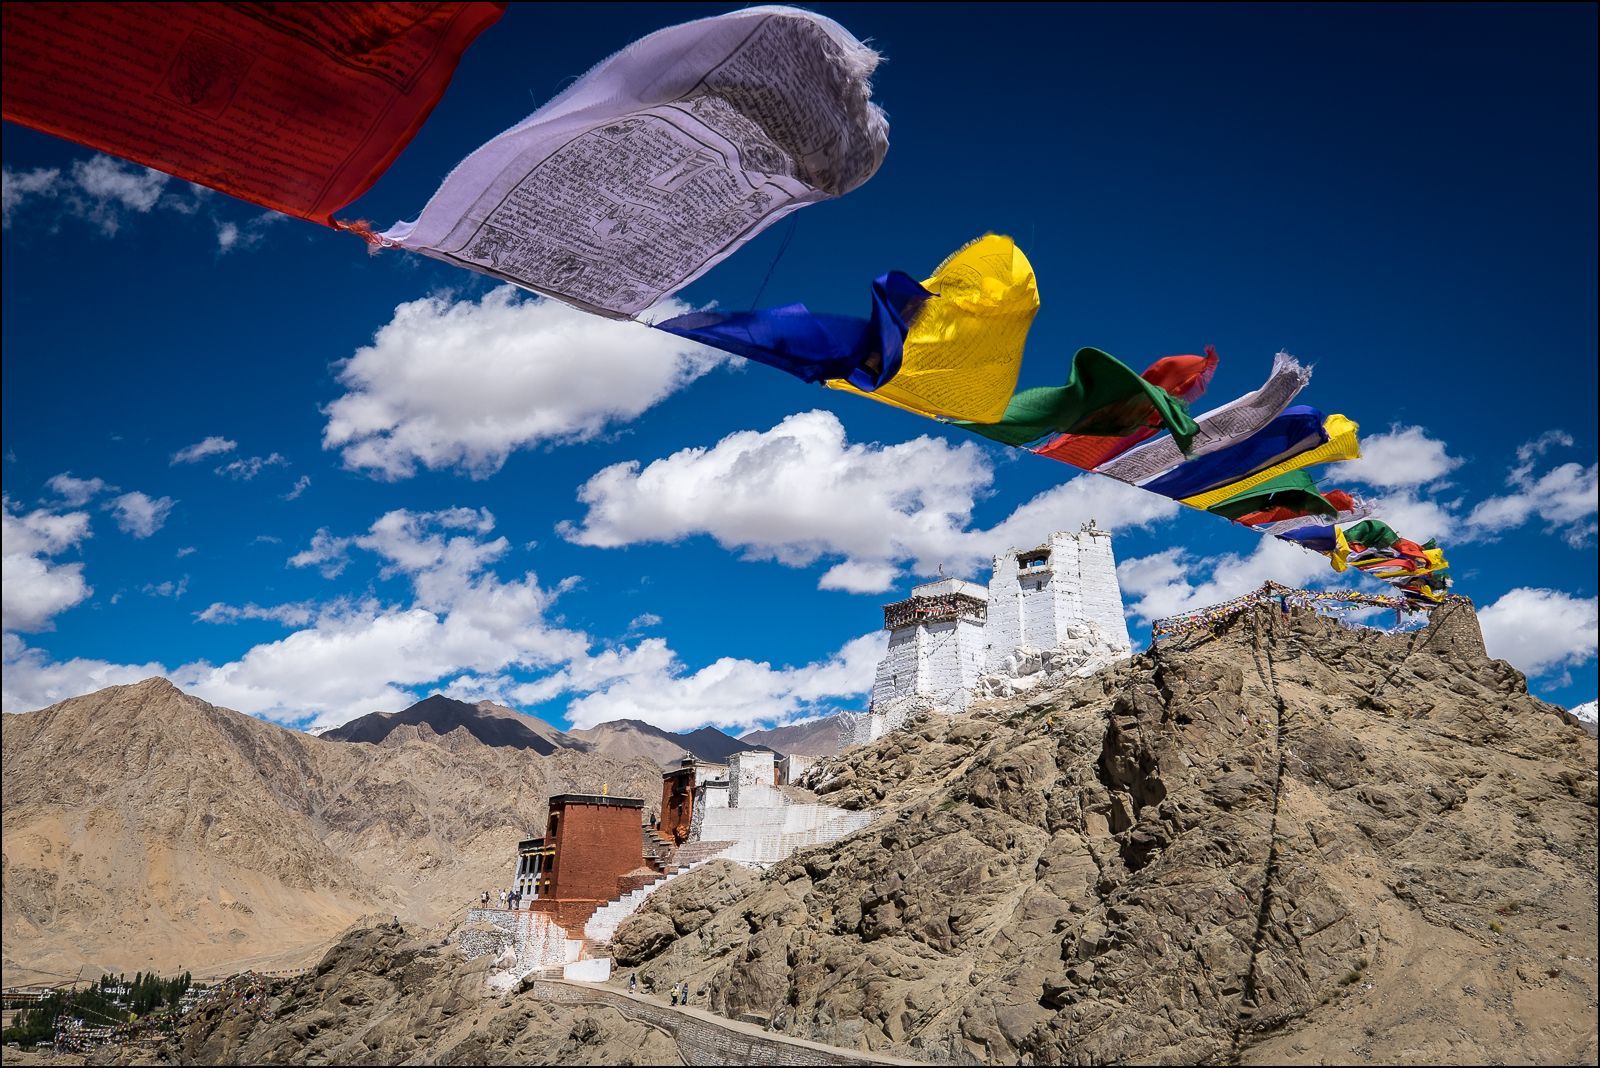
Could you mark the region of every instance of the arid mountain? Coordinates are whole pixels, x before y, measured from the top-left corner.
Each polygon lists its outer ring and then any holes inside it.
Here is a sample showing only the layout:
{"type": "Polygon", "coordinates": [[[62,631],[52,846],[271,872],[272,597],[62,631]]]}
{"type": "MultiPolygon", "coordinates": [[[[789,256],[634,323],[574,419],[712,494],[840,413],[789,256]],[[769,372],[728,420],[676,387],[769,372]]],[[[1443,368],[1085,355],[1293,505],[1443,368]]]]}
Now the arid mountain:
{"type": "Polygon", "coordinates": [[[593,752],[617,759],[647,759],[663,766],[674,765],[687,753],[710,762],[725,762],[731,753],[771,747],[734,738],[715,728],[705,727],[690,732],[672,733],[638,720],[617,720],[600,724],[596,727],[571,731],[570,736],[590,745],[593,752]]]}
{"type": "Polygon", "coordinates": [[[532,750],[542,756],[562,748],[589,750],[589,746],[539,719],[488,701],[471,704],[435,694],[398,713],[371,713],[323,733],[319,737],[337,741],[381,743],[398,727],[426,725],[435,735],[446,735],[459,727],[486,745],[532,750]]]}
{"type": "Polygon", "coordinates": [[[753,731],[742,736],[739,740],[748,744],[764,746],[782,753],[802,754],[814,756],[829,756],[838,753],[840,747],[839,726],[842,716],[835,714],[817,719],[766,730],[753,731]]]}
{"type": "Polygon", "coordinates": [[[470,897],[509,882],[516,839],[542,830],[548,793],[601,789],[653,798],[659,794],[659,771],[654,765],[563,749],[542,758],[532,749],[484,745],[463,724],[439,736],[425,723],[393,729],[380,745],[353,745],[292,731],[186,696],[162,678],[108,689],[6,720],[3,738],[3,965],[8,981],[24,967],[72,975],[78,968],[190,970],[200,973],[314,958],[352,921],[377,914],[427,925],[449,919],[470,897]]]}

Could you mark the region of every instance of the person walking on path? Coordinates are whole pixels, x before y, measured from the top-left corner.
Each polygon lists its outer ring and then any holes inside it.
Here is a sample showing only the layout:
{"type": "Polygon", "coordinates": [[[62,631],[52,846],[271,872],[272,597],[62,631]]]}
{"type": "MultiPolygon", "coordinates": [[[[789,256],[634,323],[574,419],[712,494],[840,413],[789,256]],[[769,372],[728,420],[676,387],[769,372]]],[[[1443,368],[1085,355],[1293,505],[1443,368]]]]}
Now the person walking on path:
{"type": "Polygon", "coordinates": [[[630,994],[636,993],[637,983],[637,973],[630,973],[628,989],[630,994]]]}
{"type": "Polygon", "coordinates": [[[678,1004],[680,984],[675,983],[672,988],[671,993],[671,1005],[675,1008],[678,1004]]]}
{"type": "Polygon", "coordinates": [[[689,998],[689,984],[685,981],[680,983],[681,988],[680,1005],[687,1005],[689,998]]]}

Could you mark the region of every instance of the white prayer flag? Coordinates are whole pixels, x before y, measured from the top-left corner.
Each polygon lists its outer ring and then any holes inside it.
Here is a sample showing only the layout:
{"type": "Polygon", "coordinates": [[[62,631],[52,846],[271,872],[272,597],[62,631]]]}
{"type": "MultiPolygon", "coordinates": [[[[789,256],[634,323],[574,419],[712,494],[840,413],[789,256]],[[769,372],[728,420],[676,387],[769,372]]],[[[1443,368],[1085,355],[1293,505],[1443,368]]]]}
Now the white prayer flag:
{"type": "Polygon", "coordinates": [[[610,318],[630,318],[688,284],[778,219],[802,206],[845,194],[873,176],[887,151],[887,119],[871,99],[869,76],[880,57],[832,19],[790,7],[756,7],[659,30],[598,65],[529,118],[470,154],[446,179],[415,222],[396,224],[381,240],[500,278],[610,318]]]}
{"type": "Polygon", "coordinates": [[[1267,382],[1260,388],[1194,419],[1199,430],[1193,438],[1190,455],[1185,457],[1171,436],[1162,436],[1142,444],[1095,468],[1094,472],[1131,484],[1144,484],[1169,472],[1186,461],[1244,441],[1275,419],[1310,381],[1311,371],[1285,352],[1278,352],[1267,382]]]}

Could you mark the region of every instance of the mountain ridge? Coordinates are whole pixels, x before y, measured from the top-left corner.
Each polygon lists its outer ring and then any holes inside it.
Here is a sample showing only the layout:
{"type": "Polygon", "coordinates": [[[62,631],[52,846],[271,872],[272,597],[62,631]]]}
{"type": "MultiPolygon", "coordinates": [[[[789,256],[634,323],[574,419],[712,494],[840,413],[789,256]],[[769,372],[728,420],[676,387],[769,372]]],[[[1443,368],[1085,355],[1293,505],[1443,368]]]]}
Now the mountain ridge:
{"type": "Polygon", "coordinates": [[[445,919],[482,890],[509,884],[516,840],[542,831],[548,794],[602,790],[653,797],[660,792],[657,766],[562,748],[542,757],[531,750],[485,745],[460,727],[442,736],[392,734],[380,745],[360,745],[308,735],[205,702],[156,678],[102,690],[8,719],[0,747],[3,775],[0,917],[6,975],[21,967],[69,973],[79,967],[125,971],[203,969],[267,960],[304,961],[363,915],[399,916],[426,925],[445,919]]]}

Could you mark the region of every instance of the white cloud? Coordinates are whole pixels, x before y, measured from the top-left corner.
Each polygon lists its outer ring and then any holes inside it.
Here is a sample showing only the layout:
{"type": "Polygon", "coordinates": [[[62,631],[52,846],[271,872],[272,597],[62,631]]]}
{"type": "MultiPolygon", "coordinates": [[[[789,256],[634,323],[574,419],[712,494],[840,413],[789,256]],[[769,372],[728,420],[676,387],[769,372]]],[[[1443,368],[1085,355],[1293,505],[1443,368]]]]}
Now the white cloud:
{"type": "Polygon", "coordinates": [[[57,168],[39,168],[27,171],[17,171],[5,166],[0,171],[0,227],[11,228],[14,215],[26,200],[37,197],[50,198],[57,196],[61,190],[61,171],[57,168]]]}
{"type": "MultiPolygon", "coordinates": [[[[714,722],[732,725],[767,723],[795,714],[816,715],[830,699],[867,693],[884,639],[880,631],[863,637],[815,663],[789,668],[729,658],[691,671],[659,637],[596,651],[591,637],[551,622],[550,607],[572,581],[543,587],[532,573],[507,581],[492,569],[510,546],[506,538],[493,536],[494,518],[486,509],[453,508],[431,513],[389,512],[358,536],[319,535],[329,550],[305,561],[308,565],[361,551],[377,556],[388,576],[405,578],[412,591],[408,602],[387,604],[376,599],[270,606],[213,604],[197,615],[207,623],[269,618],[298,629],[279,640],[256,645],[228,663],[194,662],[167,671],[160,665],[119,665],[85,659],[56,664],[42,653],[7,642],[6,699],[9,708],[28,708],[114,682],[165,673],[180,687],[217,704],[284,722],[326,727],[375,710],[395,710],[411,703],[420,687],[526,705],[572,695],[569,713],[581,724],[612,716],[637,716],[674,730],[714,722]]],[[[62,531],[55,542],[69,544],[71,531],[62,531]]]]}
{"type": "MultiPolygon", "coordinates": [[[[340,450],[344,466],[394,480],[412,475],[420,465],[430,469],[460,468],[476,478],[488,477],[502,466],[512,451],[540,443],[586,440],[635,417],[725,361],[726,356],[637,323],[614,321],[583,313],[556,301],[519,296],[511,286],[490,291],[479,302],[432,297],[400,305],[372,341],[339,366],[338,377],[347,392],[327,406],[323,448],[340,450]]],[[[688,307],[670,300],[657,309],[663,315],[680,314],[688,307]]]]}
{"type": "Polygon", "coordinates": [[[71,184],[62,190],[62,198],[72,213],[97,227],[104,236],[111,237],[119,231],[129,215],[149,214],[160,202],[169,178],[166,174],[102,155],[94,155],[90,159],[75,161],[71,167],[71,184]]]}
{"type": "Polygon", "coordinates": [[[341,574],[348,563],[348,550],[351,542],[351,538],[335,536],[325,528],[320,528],[313,536],[309,546],[289,558],[288,565],[296,567],[317,566],[325,578],[334,578],[341,574]]]}
{"type": "Polygon", "coordinates": [[[1597,628],[1600,624],[1600,601],[1593,597],[1584,599],[1551,589],[1521,587],[1511,590],[1494,603],[1479,610],[1478,616],[1490,655],[1508,661],[1528,675],[1543,675],[1556,670],[1580,666],[1596,657],[1597,628]]]}
{"type": "MultiPolygon", "coordinates": [[[[415,594],[409,607],[366,602],[318,612],[312,624],[278,641],[256,646],[235,662],[218,666],[202,663],[181,667],[174,680],[209,700],[247,712],[292,721],[315,713],[315,727],[342,722],[375,709],[403,707],[414,699],[406,690],[460,673],[491,674],[509,669],[549,668],[583,654],[589,640],[581,634],[550,625],[544,614],[563,586],[547,589],[530,573],[515,581],[504,581],[487,568],[509,548],[505,537],[484,540],[495,523],[489,511],[455,508],[433,513],[391,512],[374,522],[365,536],[338,537],[318,532],[326,553],[296,554],[300,567],[344,557],[353,547],[374,553],[386,562],[385,574],[406,576],[415,594]]],[[[221,607],[215,613],[217,620],[248,611],[221,607]]]]}
{"type": "Polygon", "coordinates": [[[167,580],[160,583],[148,583],[141,587],[143,593],[151,596],[176,599],[183,597],[187,590],[190,576],[186,575],[177,581],[167,580]]]}
{"type": "Polygon", "coordinates": [[[1551,429],[1543,433],[1538,437],[1518,447],[1517,454],[1519,463],[1526,465],[1552,448],[1573,446],[1576,440],[1562,429],[1551,429]]]}
{"type": "Polygon", "coordinates": [[[59,497],[66,507],[77,507],[81,506],[100,493],[115,489],[99,478],[81,479],[74,477],[67,471],[54,476],[46,482],[47,487],[59,497]]]}
{"type": "Polygon", "coordinates": [[[1379,487],[1412,487],[1434,482],[1446,476],[1465,463],[1461,458],[1449,455],[1446,444],[1429,436],[1425,428],[1396,426],[1387,432],[1364,437],[1361,442],[1361,458],[1342,464],[1338,470],[1339,476],[1379,487]]]}
{"type": "Polygon", "coordinates": [[[198,551],[196,547],[192,546],[186,546],[178,549],[175,555],[179,558],[183,558],[192,555],[198,551]]]}
{"type": "Polygon", "coordinates": [[[150,537],[164,525],[176,501],[168,497],[152,498],[142,492],[135,491],[120,495],[105,506],[113,515],[120,529],[138,539],[150,537]]]}
{"type": "Polygon", "coordinates": [[[266,468],[276,466],[286,466],[288,462],[281,454],[274,452],[265,457],[255,456],[238,458],[214,469],[215,474],[241,481],[251,481],[266,468]]]}
{"type": "Polygon", "coordinates": [[[1292,587],[1303,587],[1316,578],[1328,579],[1332,577],[1326,558],[1275,538],[1263,537],[1249,554],[1227,554],[1213,558],[1196,558],[1175,547],[1147,557],[1126,559],[1117,566],[1118,577],[1130,615],[1147,622],[1225,601],[1250,592],[1270,579],[1292,587]]]}
{"type": "Polygon", "coordinates": [[[659,625],[663,622],[662,617],[654,613],[646,612],[635,617],[629,624],[628,631],[634,631],[651,628],[659,625]]]}
{"type": "Polygon", "coordinates": [[[1467,518],[1465,532],[1469,537],[1491,541],[1503,530],[1520,526],[1532,518],[1543,520],[1547,531],[1558,534],[1570,545],[1578,548],[1594,538],[1597,527],[1595,518],[1600,506],[1600,465],[1592,464],[1587,467],[1569,461],[1539,475],[1532,473],[1532,459],[1535,453],[1508,476],[1514,492],[1479,502],[1467,518]]]}
{"type": "Polygon", "coordinates": [[[234,450],[237,446],[237,442],[220,436],[209,436],[200,441],[184,448],[173,454],[171,461],[172,465],[193,463],[210,456],[222,454],[234,450]]]}
{"type": "Polygon", "coordinates": [[[304,626],[312,621],[318,613],[314,605],[309,602],[290,603],[272,606],[262,606],[252,603],[236,606],[215,601],[205,609],[195,614],[198,621],[215,624],[230,624],[245,620],[268,620],[296,627],[304,626]]]}
{"type": "Polygon", "coordinates": [[[570,704],[567,714],[575,727],[581,728],[618,718],[639,719],[667,730],[682,731],[708,723],[722,728],[747,728],[763,722],[785,721],[798,715],[816,714],[815,703],[841,698],[856,698],[870,690],[877,661],[884,650],[885,638],[880,630],[852,640],[826,659],[796,668],[775,668],[766,663],[725,657],[695,672],[687,672],[675,657],[659,658],[652,669],[627,674],[570,704]]]}
{"type": "Polygon", "coordinates": [[[160,210],[187,216],[206,215],[215,228],[219,254],[256,245],[271,224],[284,217],[271,211],[241,222],[226,221],[216,214],[213,191],[189,182],[171,180],[166,174],[104,155],[97,154],[73,162],[64,174],[60,168],[41,168],[23,172],[5,168],[0,173],[3,186],[4,227],[8,229],[19,219],[26,203],[49,200],[58,207],[47,220],[53,234],[64,217],[83,220],[108,238],[116,236],[131,219],[160,210]]]}
{"type": "Polygon", "coordinates": [[[93,591],[84,578],[82,562],[56,563],[51,558],[75,547],[90,535],[89,516],[82,512],[60,513],[42,509],[20,514],[9,497],[3,499],[3,519],[0,526],[0,615],[4,632],[21,631],[30,632],[52,629],[54,616],[86,599],[93,591]]]}
{"type": "Polygon", "coordinates": [[[824,558],[844,557],[822,576],[820,587],[868,594],[892,587],[906,562],[920,574],[932,574],[943,564],[950,573],[971,572],[1008,547],[1037,545],[1051,530],[1071,529],[1092,518],[1113,529],[1146,526],[1175,516],[1177,503],[1097,476],[1082,476],[1042,492],[989,530],[969,528],[975,503],[992,483],[992,466],[983,446],[974,440],[957,444],[926,435],[896,445],[849,443],[837,416],[818,410],[792,415],[770,430],[735,432],[711,447],[685,449],[647,465],[627,461],[601,470],[580,488],[578,498],[588,509],[580,523],[564,523],[559,529],[571,542],[598,547],[673,541],[704,534],[752,559],[771,559],[799,568],[824,558]]]}
{"type": "Polygon", "coordinates": [[[16,635],[8,633],[4,635],[3,671],[0,677],[0,708],[7,712],[32,711],[66,699],[113,685],[134,683],[150,677],[167,675],[166,667],[156,662],[139,665],[117,664],[95,659],[75,658],[64,661],[53,661],[42,650],[30,648],[16,635]]]}
{"type": "Polygon", "coordinates": [[[300,497],[309,487],[312,481],[310,475],[301,475],[295,482],[289,492],[283,495],[284,501],[292,501],[300,497]]]}
{"type": "Polygon", "coordinates": [[[243,222],[214,218],[219,255],[250,249],[260,244],[269,229],[287,216],[274,211],[268,211],[254,216],[243,222]]]}

